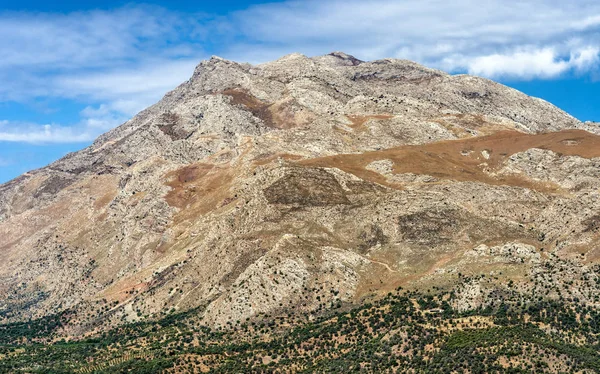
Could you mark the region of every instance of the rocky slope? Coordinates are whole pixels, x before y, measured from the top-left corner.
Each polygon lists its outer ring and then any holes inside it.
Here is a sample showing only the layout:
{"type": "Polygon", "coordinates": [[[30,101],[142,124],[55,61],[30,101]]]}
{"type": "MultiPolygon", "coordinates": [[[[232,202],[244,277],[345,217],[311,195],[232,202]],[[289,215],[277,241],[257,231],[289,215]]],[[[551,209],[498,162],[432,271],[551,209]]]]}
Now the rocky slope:
{"type": "Polygon", "coordinates": [[[407,61],[390,59],[363,62],[341,52],[313,58],[295,54],[256,67],[215,57],[198,65],[191,79],[166,95],[161,101],[96,140],[92,146],[0,186],[0,322],[39,317],[66,310],[72,314],[72,331],[90,331],[119,323],[158,316],[167,311],[198,307],[206,325],[221,326],[266,315],[272,316],[292,312],[313,315],[340,303],[356,304],[399,287],[455,290],[455,307],[462,311],[489,303],[505,287],[542,292],[549,298],[576,298],[591,305],[597,304],[595,266],[600,260],[598,237],[600,230],[600,128],[594,123],[583,123],[550,104],[488,80],[465,75],[451,75],[407,61]],[[548,272],[548,264],[560,264],[561,272],[548,272]],[[468,285],[458,280],[469,274],[468,285]]]}

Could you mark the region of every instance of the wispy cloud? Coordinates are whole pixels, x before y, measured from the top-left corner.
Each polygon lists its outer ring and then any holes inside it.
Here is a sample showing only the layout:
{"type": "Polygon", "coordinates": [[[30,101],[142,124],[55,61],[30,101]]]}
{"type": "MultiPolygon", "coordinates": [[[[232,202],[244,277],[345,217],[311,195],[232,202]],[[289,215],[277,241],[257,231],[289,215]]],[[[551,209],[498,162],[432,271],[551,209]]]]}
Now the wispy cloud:
{"type": "Polygon", "coordinates": [[[9,166],[13,164],[13,162],[7,159],[3,158],[0,157],[0,167],[4,167],[9,166]]]}
{"type": "MultiPolygon", "coordinates": [[[[581,73],[597,67],[600,41],[600,2],[585,0],[569,3],[552,0],[533,0],[514,2],[491,0],[480,3],[469,0],[444,1],[440,0],[425,0],[389,1],[333,0],[327,1],[307,0],[262,5],[235,14],[230,22],[237,32],[246,36],[245,42],[234,46],[229,52],[236,56],[241,51],[246,52],[267,50],[270,55],[285,51],[300,50],[309,54],[320,54],[335,49],[347,51],[365,59],[388,57],[406,58],[451,71],[465,71],[490,77],[509,76],[516,79],[549,78],[572,71],[581,73]]],[[[252,58],[260,58],[259,53],[253,53],[252,58]]]]}
{"type": "Polygon", "coordinates": [[[81,119],[79,123],[69,126],[51,123],[47,124],[39,124],[10,121],[6,120],[0,121],[0,141],[15,142],[23,142],[37,144],[70,143],[81,143],[90,142],[98,136],[125,121],[126,117],[116,112],[109,109],[104,104],[97,108],[88,107],[81,112],[81,119]]]}
{"type": "Polygon", "coordinates": [[[36,124],[13,121],[0,121],[0,141],[45,143],[89,141],[156,101],[166,92],[190,76],[194,67],[206,54],[202,48],[204,15],[196,14],[181,14],[158,7],[144,6],[129,6],[111,11],[93,11],[62,14],[0,13],[0,82],[0,101],[30,102],[38,99],[53,98],[68,99],[97,108],[82,110],[80,122],[68,124],[36,124]]]}
{"type": "Polygon", "coordinates": [[[81,76],[60,76],[54,82],[55,91],[63,97],[82,98],[90,98],[97,101],[105,101],[109,103],[105,106],[117,112],[131,115],[155,102],[167,92],[190,77],[200,59],[161,60],[153,60],[147,61],[135,68],[116,69],[104,72],[96,72],[81,76]]]}
{"type": "Polygon", "coordinates": [[[545,78],[551,78],[569,71],[584,72],[589,69],[595,67],[598,63],[600,50],[596,47],[587,47],[583,49],[571,51],[569,56],[564,58],[560,57],[555,48],[548,47],[543,49],[523,50],[518,50],[509,54],[494,54],[476,57],[466,62],[465,65],[469,73],[477,75],[496,77],[545,78]]]}
{"type": "Polygon", "coordinates": [[[0,13],[0,101],[26,102],[46,98],[71,100],[89,106],[80,113],[80,120],[71,124],[36,124],[11,121],[0,122],[0,140],[42,143],[88,141],[149,105],[190,76],[196,63],[211,54],[218,54],[228,58],[256,63],[270,60],[293,51],[315,56],[339,49],[367,60],[389,57],[406,58],[452,72],[466,72],[493,78],[528,79],[546,79],[568,74],[598,74],[600,43],[600,3],[594,0],[578,0],[575,4],[553,0],[528,0],[516,2],[493,0],[477,3],[471,0],[444,1],[440,0],[302,0],[256,5],[246,10],[220,17],[211,17],[204,14],[184,14],[153,6],[130,6],[113,10],[78,12],[66,14],[0,13]]]}
{"type": "Polygon", "coordinates": [[[200,39],[189,39],[190,34],[198,37],[202,15],[183,15],[161,8],[145,6],[130,6],[110,11],[92,11],[61,14],[3,13],[0,17],[0,53],[3,57],[0,62],[0,66],[15,66],[20,68],[34,66],[49,70],[69,68],[71,69],[101,67],[110,67],[120,63],[127,63],[146,57],[155,57],[155,53],[164,56],[176,57],[193,53],[192,48],[200,39]]]}

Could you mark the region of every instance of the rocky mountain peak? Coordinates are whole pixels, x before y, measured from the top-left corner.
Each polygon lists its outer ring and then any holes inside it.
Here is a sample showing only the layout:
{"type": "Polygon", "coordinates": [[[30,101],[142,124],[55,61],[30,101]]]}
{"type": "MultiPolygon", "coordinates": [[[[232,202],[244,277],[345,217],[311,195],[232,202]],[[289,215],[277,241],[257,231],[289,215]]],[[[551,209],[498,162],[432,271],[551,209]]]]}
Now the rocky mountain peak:
{"type": "Polygon", "coordinates": [[[344,62],[345,65],[349,65],[354,66],[359,65],[364,62],[360,60],[351,55],[349,55],[343,52],[339,52],[338,51],[330,53],[327,55],[323,57],[329,56],[333,57],[344,62]]]}
{"type": "MultiPolygon", "coordinates": [[[[125,322],[157,317],[166,310],[198,310],[207,326],[226,326],[234,321],[293,312],[314,315],[341,303],[356,305],[366,298],[376,298],[397,287],[456,289],[458,309],[476,308],[486,304],[504,280],[522,281],[524,274],[543,270],[548,254],[566,259],[576,252],[595,262],[600,145],[597,126],[582,122],[546,102],[483,78],[449,74],[405,60],[361,61],[341,51],[314,58],[294,54],[260,65],[242,64],[216,57],[200,63],[191,77],[157,103],[101,137],[89,147],[0,186],[0,248],[4,260],[0,264],[0,321],[15,321],[69,310],[72,331],[90,331],[125,322]],[[503,274],[500,281],[459,289],[457,274],[503,274]]],[[[587,301],[589,289],[579,289],[576,296],[587,301]]],[[[523,288],[537,286],[523,282],[523,288]]]]}

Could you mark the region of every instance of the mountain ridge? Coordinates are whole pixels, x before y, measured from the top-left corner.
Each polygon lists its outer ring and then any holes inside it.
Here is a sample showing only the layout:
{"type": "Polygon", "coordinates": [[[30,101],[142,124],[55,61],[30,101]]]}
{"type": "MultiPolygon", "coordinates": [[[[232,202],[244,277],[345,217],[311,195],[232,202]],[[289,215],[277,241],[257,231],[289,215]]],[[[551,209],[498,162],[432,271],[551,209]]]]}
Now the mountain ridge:
{"type": "MultiPolygon", "coordinates": [[[[7,322],[44,316],[67,309],[75,314],[69,332],[86,332],[162,315],[172,308],[183,311],[199,307],[207,326],[225,326],[234,321],[295,311],[312,315],[339,303],[357,304],[401,286],[418,289],[430,287],[454,288],[465,295],[455,306],[465,308],[485,305],[494,289],[539,268],[549,253],[569,258],[583,250],[581,265],[595,263],[598,156],[590,145],[598,145],[598,127],[582,122],[546,102],[485,79],[463,75],[452,75],[404,60],[386,59],[366,63],[340,52],[313,58],[295,54],[255,66],[214,57],[199,64],[190,78],[152,106],[102,136],[89,147],[0,186],[0,248],[7,258],[0,266],[0,321],[7,322]],[[505,273],[495,286],[462,290],[455,282],[457,272],[505,273]],[[514,247],[521,254],[487,258],[473,249],[514,247]]],[[[586,268],[573,265],[574,274],[586,268]]],[[[523,288],[535,287],[523,280],[523,288]]]]}

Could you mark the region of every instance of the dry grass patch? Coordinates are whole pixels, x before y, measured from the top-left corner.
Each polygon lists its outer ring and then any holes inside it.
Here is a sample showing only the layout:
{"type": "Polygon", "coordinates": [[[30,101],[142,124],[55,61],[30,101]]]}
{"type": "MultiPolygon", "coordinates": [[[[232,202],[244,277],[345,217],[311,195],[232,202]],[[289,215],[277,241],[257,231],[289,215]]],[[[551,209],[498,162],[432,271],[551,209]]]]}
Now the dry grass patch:
{"type": "Polygon", "coordinates": [[[567,130],[558,132],[541,134],[526,134],[515,131],[503,131],[487,136],[437,142],[423,145],[407,145],[380,151],[367,152],[360,154],[343,154],[300,161],[298,164],[313,167],[334,167],[355,175],[363,179],[397,188],[398,186],[390,184],[383,175],[367,169],[368,165],[375,161],[389,159],[394,163],[393,172],[396,174],[409,173],[432,176],[440,179],[477,182],[495,185],[505,185],[523,187],[543,192],[560,192],[559,187],[553,184],[534,181],[520,175],[493,175],[495,171],[512,155],[533,148],[550,150],[562,155],[577,156],[588,158],[600,157],[600,137],[582,130],[567,130]]]}

